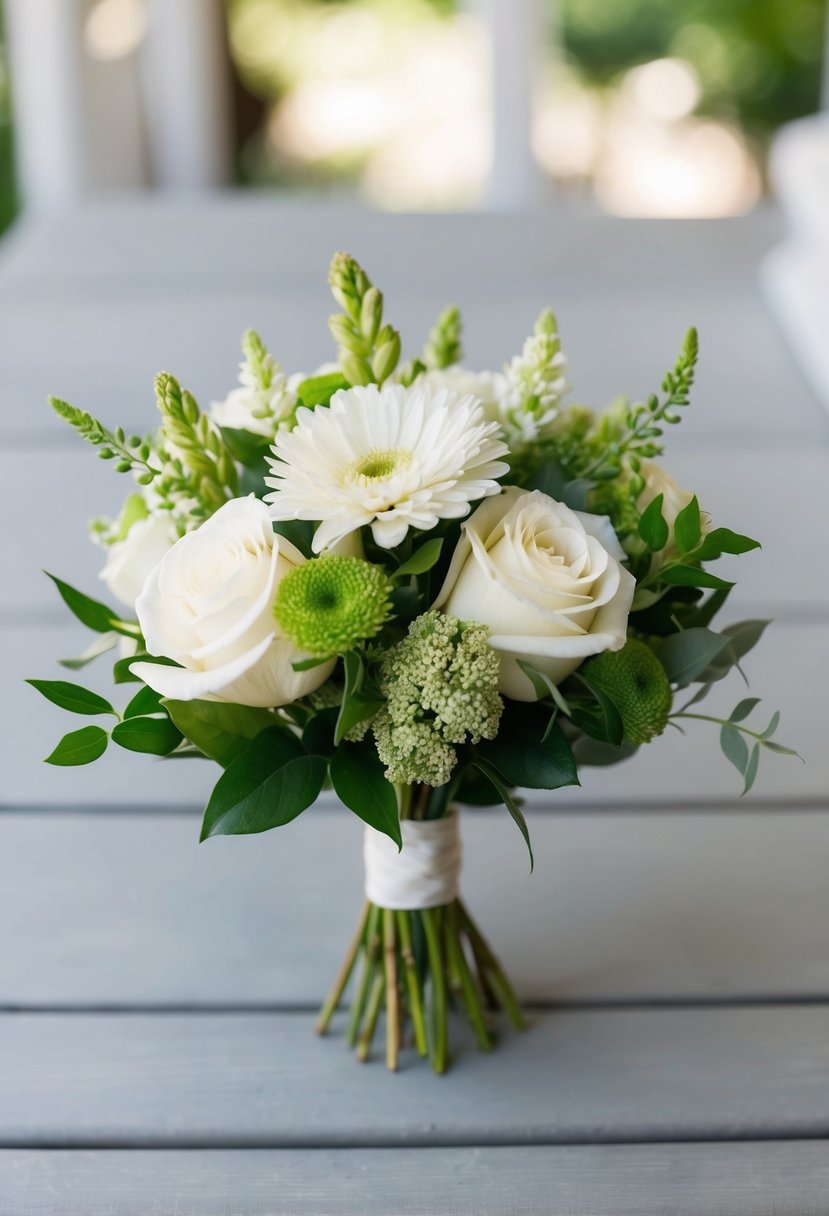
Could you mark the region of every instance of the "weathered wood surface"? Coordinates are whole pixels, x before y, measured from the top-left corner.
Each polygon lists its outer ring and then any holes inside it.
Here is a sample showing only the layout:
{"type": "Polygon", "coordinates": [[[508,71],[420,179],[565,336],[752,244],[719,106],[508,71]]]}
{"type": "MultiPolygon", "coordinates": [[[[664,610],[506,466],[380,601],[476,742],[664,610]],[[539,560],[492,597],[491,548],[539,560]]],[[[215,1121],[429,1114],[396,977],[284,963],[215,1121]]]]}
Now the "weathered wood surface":
{"type": "Polygon", "coordinates": [[[829,1137],[829,1053],[826,1007],[810,1005],[566,1010],[530,1013],[526,1033],[505,1033],[496,1051],[481,1060],[471,1039],[459,1033],[451,1075],[438,1078],[409,1050],[397,1075],[386,1071],[381,1040],[369,1065],[359,1067],[341,1039],[342,1017],[329,1039],[314,1041],[313,1015],[302,1013],[111,1014],[21,1013],[7,1020],[0,1045],[0,1147],[348,1147],[485,1145],[829,1137]]]}
{"type": "Polygon", "coordinates": [[[91,1216],[275,1216],[331,1216],[348,1210],[372,1216],[473,1216],[490,1211],[501,1216],[772,1216],[825,1216],[829,1211],[829,1154],[820,1142],[515,1147],[501,1148],[358,1150],[62,1151],[0,1150],[0,1189],[16,1216],[64,1216],[69,1211],[91,1216]]]}
{"type": "MultiPolygon", "coordinates": [[[[119,814],[11,814],[0,816],[0,923],[7,943],[0,971],[0,1005],[11,1007],[310,1007],[321,1002],[336,970],[360,907],[362,826],[347,810],[315,810],[286,828],[254,838],[224,838],[197,845],[198,817],[119,814]]],[[[530,876],[523,842],[504,811],[466,812],[464,822],[464,894],[525,999],[536,1002],[715,1002],[829,998],[829,885],[826,881],[829,831],[827,816],[773,806],[766,812],[727,811],[712,805],[710,811],[529,814],[537,867],[530,876]]]]}

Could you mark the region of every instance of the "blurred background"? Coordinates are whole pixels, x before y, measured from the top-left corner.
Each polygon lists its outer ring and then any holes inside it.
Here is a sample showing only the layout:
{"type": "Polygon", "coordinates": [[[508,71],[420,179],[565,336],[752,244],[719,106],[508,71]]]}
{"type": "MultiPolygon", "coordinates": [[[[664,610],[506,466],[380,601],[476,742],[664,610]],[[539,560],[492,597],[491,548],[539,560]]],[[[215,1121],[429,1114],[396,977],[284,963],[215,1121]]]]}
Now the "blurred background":
{"type": "Polygon", "coordinates": [[[616,215],[707,218],[745,213],[765,196],[769,143],[777,127],[819,109],[826,9],[822,0],[471,0],[186,0],[0,0],[0,228],[9,223],[21,198],[45,206],[87,189],[234,184],[270,190],[348,195],[384,209],[412,211],[518,207],[562,195],[616,215]],[[16,134],[20,144],[17,175],[12,150],[16,134]]]}

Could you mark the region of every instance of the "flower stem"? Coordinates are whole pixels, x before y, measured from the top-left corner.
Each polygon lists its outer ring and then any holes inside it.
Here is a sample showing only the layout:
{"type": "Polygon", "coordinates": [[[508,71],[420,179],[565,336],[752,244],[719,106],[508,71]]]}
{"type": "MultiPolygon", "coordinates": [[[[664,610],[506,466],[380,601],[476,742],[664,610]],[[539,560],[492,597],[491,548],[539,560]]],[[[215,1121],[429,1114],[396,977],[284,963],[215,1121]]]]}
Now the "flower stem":
{"type": "Polygon", "coordinates": [[[366,902],[355,934],[333,986],[321,1009],[315,1028],[317,1034],[323,1035],[328,1028],[331,1019],[339,1004],[354,968],[360,948],[364,940],[370,912],[370,904],[366,902]]]}
{"type": "Polygon", "coordinates": [[[690,719],[704,721],[716,724],[722,726],[730,726],[743,734],[747,735],[756,740],[762,740],[764,733],[754,731],[747,727],[739,723],[719,718],[715,716],[681,711],[670,715],[671,720],[678,718],[690,719]]]}
{"type": "Polygon", "coordinates": [[[428,1053],[423,1007],[419,980],[416,969],[414,955],[412,949],[409,915],[406,911],[396,911],[396,916],[401,955],[405,972],[409,1006],[413,1029],[415,1045],[419,1055],[425,1057],[428,1053]]]}
{"type": "Polygon", "coordinates": [[[446,911],[446,940],[454,972],[458,975],[464,1002],[473,1028],[478,1046],[481,1051],[490,1051],[493,1045],[475,984],[464,953],[460,935],[461,923],[459,904],[455,901],[446,911]]]}
{"type": "Polygon", "coordinates": [[[397,954],[397,946],[394,910],[383,909],[383,920],[384,963],[386,995],[386,1059],[388,1068],[392,1071],[396,1071],[398,1067],[400,1040],[400,1001],[398,981],[397,954]]]}
{"type": "Polygon", "coordinates": [[[357,1049],[357,1057],[360,1062],[365,1062],[369,1054],[382,1004],[385,987],[385,977],[382,969],[378,968],[374,980],[366,1011],[364,1026],[359,1038],[357,1049]]]}
{"type": "Polygon", "coordinates": [[[378,931],[379,927],[380,909],[371,904],[366,929],[363,965],[359,988],[352,1008],[346,1037],[349,1046],[355,1046],[365,1004],[369,991],[380,941],[378,931]]]}
{"type": "Polygon", "coordinates": [[[427,944],[431,977],[432,991],[430,1056],[433,1068],[436,1073],[441,1074],[445,1071],[447,1063],[448,1015],[446,982],[440,941],[439,922],[440,909],[429,908],[420,911],[427,944]]]}
{"type": "Polygon", "coordinates": [[[525,1029],[526,1023],[511,985],[492,950],[470,916],[462,902],[458,900],[458,907],[463,924],[478,965],[486,974],[498,1000],[515,1028],[521,1030],[525,1029]]]}

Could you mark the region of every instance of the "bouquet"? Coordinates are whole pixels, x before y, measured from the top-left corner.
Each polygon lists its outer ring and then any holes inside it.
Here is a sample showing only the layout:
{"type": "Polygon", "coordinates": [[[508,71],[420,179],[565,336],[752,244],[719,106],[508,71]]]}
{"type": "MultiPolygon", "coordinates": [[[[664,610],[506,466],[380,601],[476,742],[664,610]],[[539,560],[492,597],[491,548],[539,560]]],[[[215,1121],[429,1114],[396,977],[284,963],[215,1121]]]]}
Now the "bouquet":
{"type": "Polygon", "coordinates": [[[664,432],[687,407],[697,359],[697,335],[691,329],[659,393],[638,404],[621,398],[601,413],[566,401],[569,389],[556,317],[545,310],[519,353],[499,372],[472,372],[461,365],[461,320],[455,307],[442,312],[420,355],[401,363],[401,336],[384,318],[384,297],[352,257],[336,254],[328,278],[340,311],[329,319],[338,359],[309,375],[287,375],[254,331],[245,333],[239,385],[204,411],[171,374],[155,379],[160,425],[146,436],[130,436],[55,398],[50,404],[104,459],[135,482],[117,518],[93,520],[90,533],[107,554],[101,577],[120,608],[111,607],[50,575],[69,610],[97,636],[84,654],[63,664],[76,671],[105,653],[115,652],[114,682],[131,693],[123,710],[76,682],[32,679],[35,689],[64,710],[100,719],[62,737],[46,762],[66,766],[95,762],[113,745],[157,757],[204,757],[222,769],[205,809],[201,837],[261,832],[289,824],[329,788],[363,822],[367,898],[352,943],[317,1024],[325,1032],[357,971],[345,1036],[365,1060],[384,1011],[387,1063],[393,1069],[409,1043],[441,1073],[449,1061],[449,1010],[466,1015],[481,1050],[493,1046],[497,1009],[521,1028],[522,1014],[504,971],[459,894],[459,808],[503,804],[533,853],[517,789],[553,790],[578,783],[581,766],[619,763],[672,728],[697,719],[717,726],[723,752],[750,789],[762,751],[794,754],[774,739],[779,713],[764,728],[752,726],[759,698],[744,697],[726,720],[699,710],[704,697],[760,639],[767,621],[711,627],[733,585],[709,568],[723,554],[745,554],[758,543],[715,523],[657,462],[664,432]]]}

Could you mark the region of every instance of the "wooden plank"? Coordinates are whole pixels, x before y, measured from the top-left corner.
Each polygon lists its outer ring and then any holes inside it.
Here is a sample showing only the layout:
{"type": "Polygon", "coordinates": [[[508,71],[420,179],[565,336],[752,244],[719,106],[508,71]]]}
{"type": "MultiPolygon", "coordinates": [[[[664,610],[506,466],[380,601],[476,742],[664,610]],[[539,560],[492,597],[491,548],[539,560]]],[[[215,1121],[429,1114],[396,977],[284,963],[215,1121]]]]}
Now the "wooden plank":
{"type": "Polygon", "coordinates": [[[822,1137],[829,1135],[829,1050],[826,1006],[754,1007],[733,1008],[582,1010],[533,1015],[527,1033],[507,1035],[494,1053],[481,1057],[470,1040],[457,1051],[451,1079],[436,1078],[422,1061],[407,1051],[400,1076],[386,1072],[381,1046],[368,1069],[358,1066],[339,1038],[317,1041],[309,1014],[190,1015],[36,1014],[4,1015],[0,1047],[0,1147],[112,1148],[445,1146],[822,1137]]]}
{"type": "MultiPolygon", "coordinates": [[[[282,830],[251,838],[224,838],[199,846],[196,816],[6,814],[0,819],[3,847],[0,853],[0,1005],[8,1007],[306,1007],[320,1005],[341,960],[362,900],[361,824],[343,809],[316,809],[282,830]]],[[[530,877],[523,843],[503,810],[464,812],[464,895],[525,1000],[544,1003],[707,1002],[771,999],[829,999],[829,886],[825,880],[829,816],[779,808],[764,812],[528,814],[537,863],[530,877]]]]}
{"type": "MultiPolygon", "coordinates": [[[[45,628],[16,620],[0,633],[0,668],[4,673],[4,696],[0,711],[0,771],[3,775],[0,806],[40,805],[57,806],[176,805],[190,807],[202,805],[219,772],[210,763],[155,760],[114,748],[94,765],[69,770],[41,763],[63,734],[83,723],[58,709],[22,682],[28,677],[65,678],[67,673],[55,660],[82,652],[91,634],[76,622],[45,628]]],[[[744,664],[753,694],[765,698],[757,714],[782,710],[781,741],[799,749],[806,764],[794,758],[765,755],[750,801],[777,799],[785,804],[802,799],[826,798],[829,787],[829,753],[825,746],[825,717],[820,683],[809,674],[829,669],[829,625],[782,623],[775,625],[744,664]]],[[[582,769],[582,789],[557,793],[553,804],[602,802],[611,805],[668,804],[735,799],[741,790],[740,778],[720,754],[716,725],[689,721],[685,737],[671,729],[620,767],[582,769]]],[[[123,707],[135,690],[131,684],[113,689],[108,655],[84,670],[77,678],[123,707]]],[[[735,672],[696,709],[727,716],[747,691],[735,672]]]]}
{"type": "MultiPolygon", "coordinates": [[[[702,358],[689,421],[671,433],[671,449],[714,441],[742,454],[748,436],[753,447],[769,449],[829,441],[829,421],[792,361],[751,284],[700,288],[655,286],[633,278],[606,289],[586,272],[574,281],[548,276],[525,280],[493,270],[484,278],[388,286],[387,314],[401,330],[408,352],[415,354],[447,297],[461,305],[465,322],[464,345],[469,366],[498,367],[519,350],[539,311],[552,303],[558,312],[575,398],[602,408],[620,393],[638,397],[658,389],[664,370],[673,362],[686,329],[695,323],[701,332],[702,358]]],[[[176,373],[205,404],[234,385],[240,335],[253,324],[290,371],[310,370],[334,354],[325,319],[332,309],[323,271],[290,292],[283,278],[266,287],[242,287],[215,277],[203,285],[161,283],[139,290],[129,284],[81,295],[74,284],[62,296],[55,283],[45,292],[0,301],[4,338],[0,367],[0,414],[4,435],[19,444],[37,435],[68,446],[71,437],[43,403],[50,392],[99,414],[105,422],[140,430],[154,422],[152,379],[162,369],[176,373]]]]}
{"type": "MultiPolygon", "coordinates": [[[[679,482],[694,489],[716,523],[747,532],[763,541],[763,551],[719,561],[716,572],[738,581],[728,611],[776,617],[819,613],[829,618],[829,569],[817,556],[823,544],[822,522],[829,514],[829,449],[797,449],[786,452],[745,451],[736,463],[730,451],[713,446],[697,451],[680,450],[665,462],[679,482]]],[[[7,575],[0,587],[0,612],[54,609],[60,604],[52,585],[42,574],[44,568],[59,574],[94,595],[107,596],[97,577],[106,557],[87,537],[87,522],[91,517],[117,513],[125,495],[133,490],[133,479],[116,474],[110,463],[101,461],[78,441],[70,450],[47,450],[37,455],[37,475],[33,475],[31,457],[12,451],[0,452],[0,482],[28,526],[7,528],[0,537],[0,562],[7,575]],[[55,511],[55,494],[67,496],[59,511],[55,511]]]]}
{"type": "Polygon", "coordinates": [[[21,221],[4,242],[0,267],[9,297],[40,281],[52,285],[64,280],[82,285],[85,293],[94,285],[124,279],[151,282],[223,277],[283,283],[293,289],[311,273],[323,280],[332,249],[348,248],[372,269],[371,257],[382,256],[384,274],[406,283],[431,283],[499,272],[509,284],[541,273],[567,275],[584,283],[587,274],[603,284],[622,282],[629,288],[639,281],[665,283],[667,266],[672,280],[684,288],[706,288],[739,272],[748,282],[763,253],[781,238],[783,223],[774,209],[760,209],[738,220],[666,221],[623,219],[555,208],[521,216],[388,214],[338,201],[329,204],[243,191],[205,199],[163,197],[85,200],[84,207],[47,219],[21,221]]]}
{"type": "Polygon", "coordinates": [[[829,1187],[829,1153],[824,1142],[790,1141],[761,1143],[625,1145],[445,1149],[345,1150],[73,1151],[7,1150],[0,1152],[0,1202],[16,1216],[57,1216],[73,1210],[89,1216],[258,1216],[389,1216],[578,1216],[769,1216],[826,1216],[829,1187]]]}

